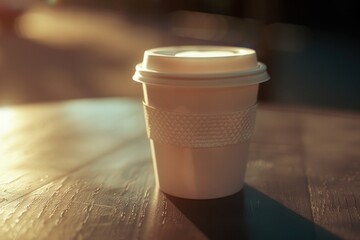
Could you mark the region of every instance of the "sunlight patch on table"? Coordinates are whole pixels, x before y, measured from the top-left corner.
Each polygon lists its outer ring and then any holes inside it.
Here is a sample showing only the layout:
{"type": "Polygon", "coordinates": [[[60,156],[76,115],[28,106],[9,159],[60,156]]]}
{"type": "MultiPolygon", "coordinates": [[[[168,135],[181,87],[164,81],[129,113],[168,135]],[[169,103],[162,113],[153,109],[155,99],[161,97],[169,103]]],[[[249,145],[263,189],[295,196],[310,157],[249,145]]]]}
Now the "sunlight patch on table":
{"type": "Polygon", "coordinates": [[[0,108],[0,137],[1,137],[7,134],[13,129],[16,124],[16,120],[15,113],[12,109],[8,108],[0,108]]]}

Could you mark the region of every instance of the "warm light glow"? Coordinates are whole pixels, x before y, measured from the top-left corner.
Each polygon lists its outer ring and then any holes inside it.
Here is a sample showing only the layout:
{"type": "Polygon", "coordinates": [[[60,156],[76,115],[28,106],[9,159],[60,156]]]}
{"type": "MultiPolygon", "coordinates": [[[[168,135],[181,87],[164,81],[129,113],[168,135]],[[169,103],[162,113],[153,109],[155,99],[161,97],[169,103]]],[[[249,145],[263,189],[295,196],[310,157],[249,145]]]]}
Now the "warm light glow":
{"type": "Polygon", "coordinates": [[[13,128],[14,124],[14,113],[11,109],[7,108],[0,108],[0,137],[8,133],[13,128]]]}
{"type": "Polygon", "coordinates": [[[48,14],[40,12],[35,12],[29,11],[29,12],[25,14],[19,19],[17,29],[19,32],[19,34],[25,37],[30,38],[41,38],[47,31],[47,33],[51,33],[52,28],[57,27],[56,23],[56,19],[55,19],[48,14]]]}
{"type": "MultiPolygon", "coordinates": [[[[8,184],[15,181],[16,180],[20,178],[25,174],[24,171],[18,170],[10,170],[12,171],[2,172],[2,174],[0,176],[0,185],[3,185],[8,184]]],[[[6,167],[5,162],[4,160],[4,167],[6,167]]],[[[0,198],[0,203],[1,201],[1,196],[0,198]]],[[[1,165],[1,161],[0,163],[1,165]]]]}
{"type": "Polygon", "coordinates": [[[234,54],[233,52],[229,51],[183,51],[175,54],[175,56],[182,57],[205,57],[203,58],[210,57],[220,57],[233,56],[234,54]]]}
{"type": "Polygon", "coordinates": [[[237,54],[238,55],[246,55],[250,54],[254,52],[254,50],[250,49],[242,49],[238,51],[237,54]]]}

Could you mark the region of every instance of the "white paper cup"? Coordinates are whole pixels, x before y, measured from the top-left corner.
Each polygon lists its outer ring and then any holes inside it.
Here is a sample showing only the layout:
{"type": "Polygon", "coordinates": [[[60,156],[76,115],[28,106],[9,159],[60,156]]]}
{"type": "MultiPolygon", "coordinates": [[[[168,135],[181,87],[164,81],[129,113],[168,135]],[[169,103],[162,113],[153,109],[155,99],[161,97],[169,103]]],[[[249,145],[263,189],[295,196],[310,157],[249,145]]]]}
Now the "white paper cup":
{"type": "Polygon", "coordinates": [[[258,85],[269,79],[265,65],[258,62],[255,51],[247,48],[208,46],[180,46],[174,47],[157,48],[145,51],[143,62],[137,65],[133,80],[143,83],[144,97],[144,107],[147,129],[151,147],[157,183],[163,192],[179,197],[194,199],[206,199],[223,197],[236,193],[243,187],[247,161],[249,142],[254,131],[258,85]]]}

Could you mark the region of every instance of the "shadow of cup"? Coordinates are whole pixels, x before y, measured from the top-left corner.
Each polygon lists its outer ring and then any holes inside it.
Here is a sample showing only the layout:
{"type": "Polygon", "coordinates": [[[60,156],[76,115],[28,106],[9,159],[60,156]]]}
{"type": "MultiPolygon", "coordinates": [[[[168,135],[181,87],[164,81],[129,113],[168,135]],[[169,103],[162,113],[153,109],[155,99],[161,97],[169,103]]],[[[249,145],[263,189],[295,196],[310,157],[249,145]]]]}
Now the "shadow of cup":
{"type": "Polygon", "coordinates": [[[167,199],[172,202],[177,209],[201,231],[204,235],[210,239],[290,239],[294,240],[299,239],[339,239],[338,237],[289,209],[248,185],[245,185],[243,190],[229,197],[219,199],[203,200],[196,200],[180,199],[166,194],[167,199]]]}
{"type": "Polygon", "coordinates": [[[168,195],[166,195],[169,200],[205,235],[211,239],[247,239],[248,234],[247,232],[246,219],[244,213],[245,213],[244,198],[244,191],[241,191],[231,196],[219,199],[201,200],[191,200],[178,198],[168,195]]]}

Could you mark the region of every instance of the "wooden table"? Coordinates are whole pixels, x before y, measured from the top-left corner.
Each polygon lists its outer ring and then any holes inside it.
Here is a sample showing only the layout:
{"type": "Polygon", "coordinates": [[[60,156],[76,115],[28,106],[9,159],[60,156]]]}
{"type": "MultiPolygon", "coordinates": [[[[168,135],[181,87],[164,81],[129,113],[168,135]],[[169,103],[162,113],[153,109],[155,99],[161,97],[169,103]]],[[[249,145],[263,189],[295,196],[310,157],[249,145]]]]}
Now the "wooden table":
{"type": "Polygon", "coordinates": [[[335,112],[313,112],[262,106],[258,112],[256,133],[251,146],[246,180],[247,184],[242,191],[230,197],[212,200],[188,200],[172,197],[159,192],[155,185],[149,145],[146,137],[142,109],[140,101],[125,99],[108,99],[104,100],[84,100],[0,108],[0,239],[217,239],[360,239],[360,149],[360,115],[335,112]]]}

